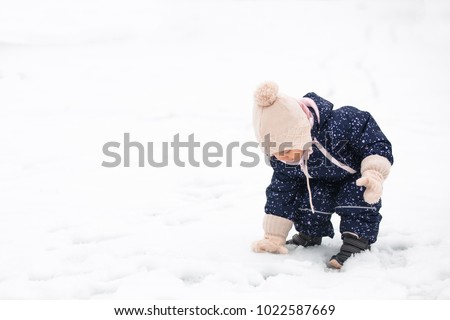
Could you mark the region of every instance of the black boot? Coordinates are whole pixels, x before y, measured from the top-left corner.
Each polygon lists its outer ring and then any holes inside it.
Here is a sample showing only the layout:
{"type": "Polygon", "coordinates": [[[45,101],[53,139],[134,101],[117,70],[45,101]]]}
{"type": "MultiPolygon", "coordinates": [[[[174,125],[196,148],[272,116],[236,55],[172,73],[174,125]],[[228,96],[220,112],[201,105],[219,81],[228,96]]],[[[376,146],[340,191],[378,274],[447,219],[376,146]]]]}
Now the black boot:
{"type": "Polygon", "coordinates": [[[344,233],[343,238],[343,243],[338,254],[331,257],[327,264],[328,268],[340,269],[343,265],[346,260],[354,254],[359,253],[367,249],[371,249],[367,239],[360,238],[353,234],[348,233],[344,233]]]}
{"type": "Polygon", "coordinates": [[[291,240],[286,241],[287,246],[288,245],[295,245],[299,246],[308,247],[318,245],[320,245],[322,241],[322,237],[313,237],[306,235],[302,233],[298,233],[293,236],[291,240]]]}

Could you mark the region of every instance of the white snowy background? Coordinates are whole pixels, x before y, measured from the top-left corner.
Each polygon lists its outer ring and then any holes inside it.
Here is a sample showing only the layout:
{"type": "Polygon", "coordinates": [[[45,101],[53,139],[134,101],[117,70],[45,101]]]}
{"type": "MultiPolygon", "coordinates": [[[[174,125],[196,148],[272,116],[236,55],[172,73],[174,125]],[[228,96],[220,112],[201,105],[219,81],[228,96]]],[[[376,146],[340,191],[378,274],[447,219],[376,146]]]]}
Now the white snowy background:
{"type": "MultiPolygon", "coordinates": [[[[401,1],[337,0],[299,1],[136,1],[0,0],[0,298],[5,299],[323,299],[450,299],[450,235],[449,184],[450,6],[448,1],[419,0],[401,1]],[[325,240],[321,247],[292,249],[288,255],[254,254],[250,249],[251,242],[261,238],[265,190],[273,171],[263,163],[253,168],[241,168],[238,162],[252,160],[233,149],[233,167],[176,167],[171,159],[167,168],[137,167],[137,151],[131,167],[104,168],[101,161],[112,161],[102,153],[103,144],[109,141],[123,142],[124,132],[140,143],[171,141],[178,132],[183,142],[192,132],[202,145],[209,141],[245,143],[254,139],[251,123],[252,92],[262,80],[277,80],[282,92],[299,97],[311,90],[333,102],[335,106],[352,105],[371,112],[394,146],[395,164],[385,187],[383,215],[379,239],[371,251],[352,258],[340,272],[327,270],[324,263],[339,250],[338,216],[332,217],[338,236],[325,240]]],[[[201,160],[201,148],[197,148],[195,160],[201,160]]]]}

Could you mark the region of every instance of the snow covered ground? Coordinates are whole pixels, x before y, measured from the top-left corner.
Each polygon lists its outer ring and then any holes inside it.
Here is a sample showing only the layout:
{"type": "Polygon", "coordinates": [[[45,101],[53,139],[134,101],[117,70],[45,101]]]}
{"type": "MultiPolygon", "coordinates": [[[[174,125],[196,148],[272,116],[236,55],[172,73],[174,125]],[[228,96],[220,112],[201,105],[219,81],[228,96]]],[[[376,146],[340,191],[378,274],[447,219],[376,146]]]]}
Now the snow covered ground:
{"type": "Polygon", "coordinates": [[[323,299],[450,299],[450,211],[445,204],[448,196],[449,127],[450,5],[447,1],[420,0],[402,1],[337,0],[321,1],[135,1],[23,1],[0,0],[0,298],[5,299],[323,299]],[[184,142],[192,132],[202,145],[209,141],[245,143],[254,139],[251,124],[252,93],[257,84],[266,79],[277,81],[284,92],[299,97],[311,90],[334,102],[335,106],[352,105],[371,111],[393,144],[396,162],[385,188],[382,224],[379,239],[371,251],[354,257],[341,272],[326,270],[325,261],[340,248],[340,238],[325,239],[323,247],[294,249],[287,255],[254,254],[249,245],[262,236],[264,193],[272,172],[263,162],[255,168],[241,168],[238,162],[250,160],[234,148],[232,167],[176,167],[172,161],[166,168],[137,167],[137,152],[131,167],[104,168],[101,161],[110,161],[101,150],[108,141],[123,142],[125,132],[140,143],[171,141],[177,132],[184,142]]]}

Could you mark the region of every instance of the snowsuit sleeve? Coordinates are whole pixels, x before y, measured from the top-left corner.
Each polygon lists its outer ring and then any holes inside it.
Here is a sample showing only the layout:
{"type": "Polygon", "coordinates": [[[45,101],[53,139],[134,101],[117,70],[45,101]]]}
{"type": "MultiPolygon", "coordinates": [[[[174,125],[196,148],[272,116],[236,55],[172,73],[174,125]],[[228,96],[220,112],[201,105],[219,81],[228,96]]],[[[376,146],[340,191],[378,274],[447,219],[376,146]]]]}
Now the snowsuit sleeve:
{"type": "Polygon", "coordinates": [[[346,113],[346,117],[350,124],[350,138],[349,142],[352,149],[362,160],[368,156],[373,155],[379,155],[384,157],[390,161],[393,165],[393,157],[391,144],[369,112],[359,110],[352,107],[342,107],[342,112],[346,113]]]}
{"type": "Polygon", "coordinates": [[[296,170],[294,167],[284,165],[272,157],[271,164],[274,170],[270,185],[266,188],[266,198],[265,213],[282,217],[293,221],[295,213],[298,208],[298,202],[297,198],[300,182],[297,176],[289,171],[296,170]]]}

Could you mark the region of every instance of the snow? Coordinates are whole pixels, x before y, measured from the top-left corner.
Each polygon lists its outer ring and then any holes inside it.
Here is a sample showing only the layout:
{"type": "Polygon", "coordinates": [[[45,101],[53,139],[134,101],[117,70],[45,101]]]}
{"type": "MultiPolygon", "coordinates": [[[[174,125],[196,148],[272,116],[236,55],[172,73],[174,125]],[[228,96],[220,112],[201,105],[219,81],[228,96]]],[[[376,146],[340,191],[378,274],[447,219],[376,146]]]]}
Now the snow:
{"type": "MultiPolygon", "coordinates": [[[[445,299],[450,299],[449,210],[445,203],[448,187],[448,102],[450,98],[447,76],[450,72],[450,5],[445,1],[370,1],[366,0],[302,1],[105,1],[20,1],[0,1],[0,298],[5,299],[445,299]],[[340,249],[340,238],[326,239],[321,247],[291,249],[288,255],[254,254],[249,245],[262,236],[263,205],[272,170],[262,162],[255,168],[241,168],[238,162],[252,160],[233,149],[233,167],[223,164],[217,167],[176,167],[171,157],[166,168],[139,167],[135,149],[131,167],[102,168],[101,161],[110,161],[101,150],[108,141],[123,142],[125,132],[140,143],[154,142],[156,150],[177,133],[184,142],[192,132],[202,146],[209,141],[219,141],[224,147],[235,140],[241,144],[254,139],[251,119],[252,93],[257,84],[266,79],[277,81],[283,92],[299,97],[311,90],[334,102],[335,106],[352,105],[371,111],[393,144],[396,163],[385,185],[380,236],[372,250],[350,259],[342,271],[327,270],[324,263],[340,249]]],[[[201,147],[195,152],[196,160],[201,161],[201,147]]],[[[333,216],[336,231],[340,221],[333,216]]],[[[182,151],[182,159],[187,160],[187,151],[182,151]]]]}

